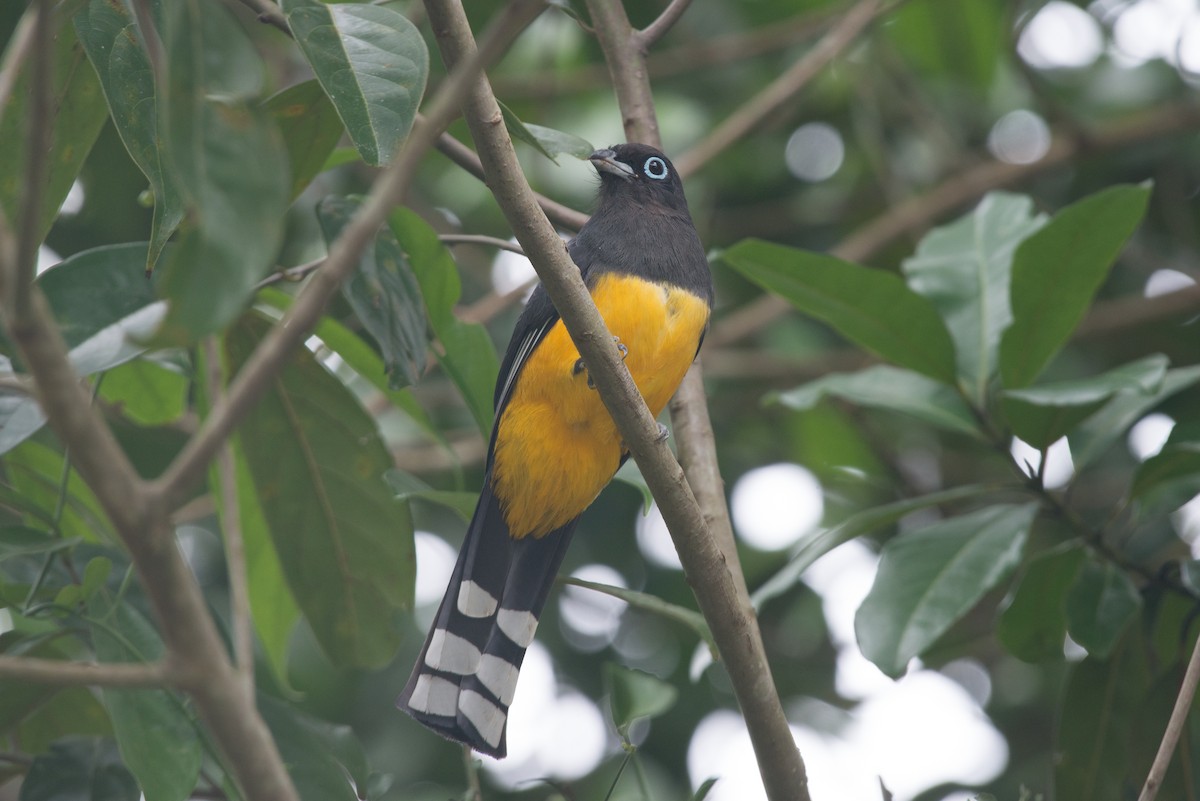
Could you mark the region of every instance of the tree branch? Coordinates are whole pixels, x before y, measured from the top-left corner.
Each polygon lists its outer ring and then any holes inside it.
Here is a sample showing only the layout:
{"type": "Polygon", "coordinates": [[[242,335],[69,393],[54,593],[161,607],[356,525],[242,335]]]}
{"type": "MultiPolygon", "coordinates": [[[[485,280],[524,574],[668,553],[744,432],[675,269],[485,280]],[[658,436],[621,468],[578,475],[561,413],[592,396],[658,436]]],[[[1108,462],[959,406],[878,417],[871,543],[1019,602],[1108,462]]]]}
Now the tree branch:
{"type": "MultiPolygon", "coordinates": [[[[1012,185],[1052,170],[1077,158],[1119,149],[1142,141],[1174,135],[1200,127],[1200,108],[1192,104],[1178,104],[1104,129],[1085,139],[1063,134],[1055,135],[1046,155],[1036,163],[1020,165],[989,161],[952,176],[929,192],[894,206],[854,232],[828,252],[850,261],[865,261],[903,236],[925,230],[945,215],[979,198],[988,191],[1012,185]]],[[[775,295],[766,294],[726,316],[714,326],[707,340],[710,345],[723,346],[753,334],[792,308],[789,303],[775,295]]]]}
{"type": "Polygon", "coordinates": [[[713,158],[756,128],[768,117],[783,107],[796,95],[831,61],[844,51],[876,17],[882,4],[880,0],[860,0],[819,42],[782,75],[728,117],[700,142],[675,160],[676,168],[685,177],[697,171],[713,158]]]}
{"type": "Polygon", "coordinates": [[[6,655],[0,655],[0,678],[13,681],[21,681],[52,685],[132,688],[137,687],[165,687],[171,684],[165,663],[88,663],[6,655]]]}
{"type": "Polygon", "coordinates": [[[1182,684],[1158,750],[1137,801],[1154,801],[1164,779],[1173,755],[1191,710],[1197,687],[1200,682],[1200,639],[1197,639],[1187,666],[1182,684]]]}
{"type": "Polygon", "coordinates": [[[678,20],[686,11],[691,4],[692,0],[671,0],[668,6],[650,25],[634,34],[637,46],[644,52],[659,40],[678,20]]]}
{"type": "Polygon", "coordinates": [[[10,290],[15,317],[23,315],[30,302],[30,293],[36,272],[37,254],[40,242],[39,232],[48,168],[48,158],[52,132],[50,128],[53,54],[51,21],[54,7],[50,0],[39,0],[29,9],[34,15],[31,52],[30,108],[24,155],[26,166],[20,198],[16,236],[16,262],[10,274],[12,282],[10,290]]]}
{"type": "MultiPolygon", "coordinates": [[[[703,615],[709,624],[728,671],[747,726],[766,791],[770,799],[809,800],[805,765],[789,729],[771,673],[762,639],[739,560],[721,479],[699,363],[690,368],[670,404],[680,458],[686,470],[688,506],[667,510],[639,455],[634,454],[658,502],[703,615]]],[[[653,101],[642,50],[638,48],[621,0],[588,0],[588,6],[612,76],[628,139],[661,146],[653,101]]]]}

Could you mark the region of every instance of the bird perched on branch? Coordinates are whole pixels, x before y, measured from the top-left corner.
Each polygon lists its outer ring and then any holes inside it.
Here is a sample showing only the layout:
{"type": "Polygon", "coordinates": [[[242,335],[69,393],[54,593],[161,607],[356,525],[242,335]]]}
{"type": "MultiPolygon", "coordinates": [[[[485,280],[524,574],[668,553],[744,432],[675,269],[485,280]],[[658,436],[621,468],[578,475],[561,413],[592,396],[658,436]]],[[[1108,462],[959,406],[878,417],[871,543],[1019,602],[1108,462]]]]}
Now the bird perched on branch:
{"type": "MultiPolygon", "coordinates": [[[[537,287],[519,319],[501,365],[495,393],[496,422],[491,436],[483,488],[447,590],[411,676],[396,705],[436,733],[496,757],[505,756],[507,711],[513,698],[521,663],[578,520],[628,456],[614,422],[595,391],[582,359],[544,288],[537,287]]],[[[696,355],[709,320],[713,291],[707,259],[689,213],[680,177],[667,157],[651,146],[630,143],[595,152],[589,157],[600,177],[598,209],[567,247],[650,410],[656,417],[669,401],[696,355]]]]}

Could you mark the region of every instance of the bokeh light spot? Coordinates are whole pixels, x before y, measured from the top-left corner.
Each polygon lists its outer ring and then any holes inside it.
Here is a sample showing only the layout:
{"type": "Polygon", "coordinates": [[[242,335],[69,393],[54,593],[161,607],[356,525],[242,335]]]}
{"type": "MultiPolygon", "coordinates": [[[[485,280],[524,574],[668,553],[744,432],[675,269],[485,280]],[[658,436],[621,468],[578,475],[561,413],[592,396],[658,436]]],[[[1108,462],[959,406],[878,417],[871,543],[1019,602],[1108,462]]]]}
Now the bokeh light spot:
{"type": "Polygon", "coordinates": [[[1036,162],[1043,158],[1049,149],[1051,138],[1048,126],[1040,116],[1024,109],[1017,109],[1002,116],[993,126],[988,135],[988,148],[996,158],[1007,163],[1016,164],[1028,164],[1036,162]]]}
{"type": "Polygon", "coordinates": [[[731,512],[738,535],[747,543],[762,550],[780,550],[790,546],[819,523],[824,513],[821,485],[810,471],[796,464],[780,463],[750,470],[737,480],[731,495],[731,512]]]}
{"type": "Polygon", "coordinates": [[[1061,0],[1053,0],[1041,8],[1027,24],[1021,34],[1018,44],[1018,53],[1025,62],[1038,69],[1084,68],[1090,65],[1101,55],[1103,44],[1101,29],[1096,19],[1079,7],[1061,0]]]}
{"type": "Polygon", "coordinates": [[[822,122],[813,122],[802,125],[791,134],[785,147],[785,162],[790,172],[799,179],[811,182],[820,182],[832,177],[840,168],[844,160],[845,147],[841,136],[833,126],[822,122]]]}

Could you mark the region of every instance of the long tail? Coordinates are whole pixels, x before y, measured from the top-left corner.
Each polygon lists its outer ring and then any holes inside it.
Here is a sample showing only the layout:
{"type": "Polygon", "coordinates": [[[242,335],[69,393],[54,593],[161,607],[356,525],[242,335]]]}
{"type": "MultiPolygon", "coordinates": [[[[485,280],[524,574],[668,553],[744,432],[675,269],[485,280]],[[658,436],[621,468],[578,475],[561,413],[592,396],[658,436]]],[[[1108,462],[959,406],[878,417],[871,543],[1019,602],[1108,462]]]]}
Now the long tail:
{"type": "Polygon", "coordinates": [[[444,597],[411,676],[396,702],[398,707],[436,733],[499,759],[505,755],[507,714],[526,649],[532,641],[540,615],[578,519],[540,538],[511,538],[498,501],[492,493],[489,473],[444,597]]]}

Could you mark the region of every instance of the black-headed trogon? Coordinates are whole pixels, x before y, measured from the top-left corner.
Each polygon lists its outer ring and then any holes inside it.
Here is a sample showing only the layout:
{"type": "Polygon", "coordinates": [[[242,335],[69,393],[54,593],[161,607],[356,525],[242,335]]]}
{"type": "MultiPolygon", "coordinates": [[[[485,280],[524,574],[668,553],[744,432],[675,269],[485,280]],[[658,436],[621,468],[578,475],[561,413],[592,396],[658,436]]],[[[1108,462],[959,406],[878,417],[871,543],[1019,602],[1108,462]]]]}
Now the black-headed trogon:
{"type": "MultiPolygon", "coordinates": [[[[591,384],[578,352],[543,287],[536,288],[521,314],[501,365],[495,393],[496,422],[491,437],[483,489],[447,589],[417,663],[396,704],[431,730],[483,753],[502,758],[506,752],[506,721],[522,661],[579,517],[611,479],[628,454],[613,421],[591,384]]],[[[666,156],[650,146],[630,143],[595,152],[589,157],[600,177],[598,208],[567,247],[608,327],[620,343],[629,371],[655,417],[662,411],[694,359],[709,321],[713,292],[706,256],[690,215],[679,176],[666,156]]]]}

